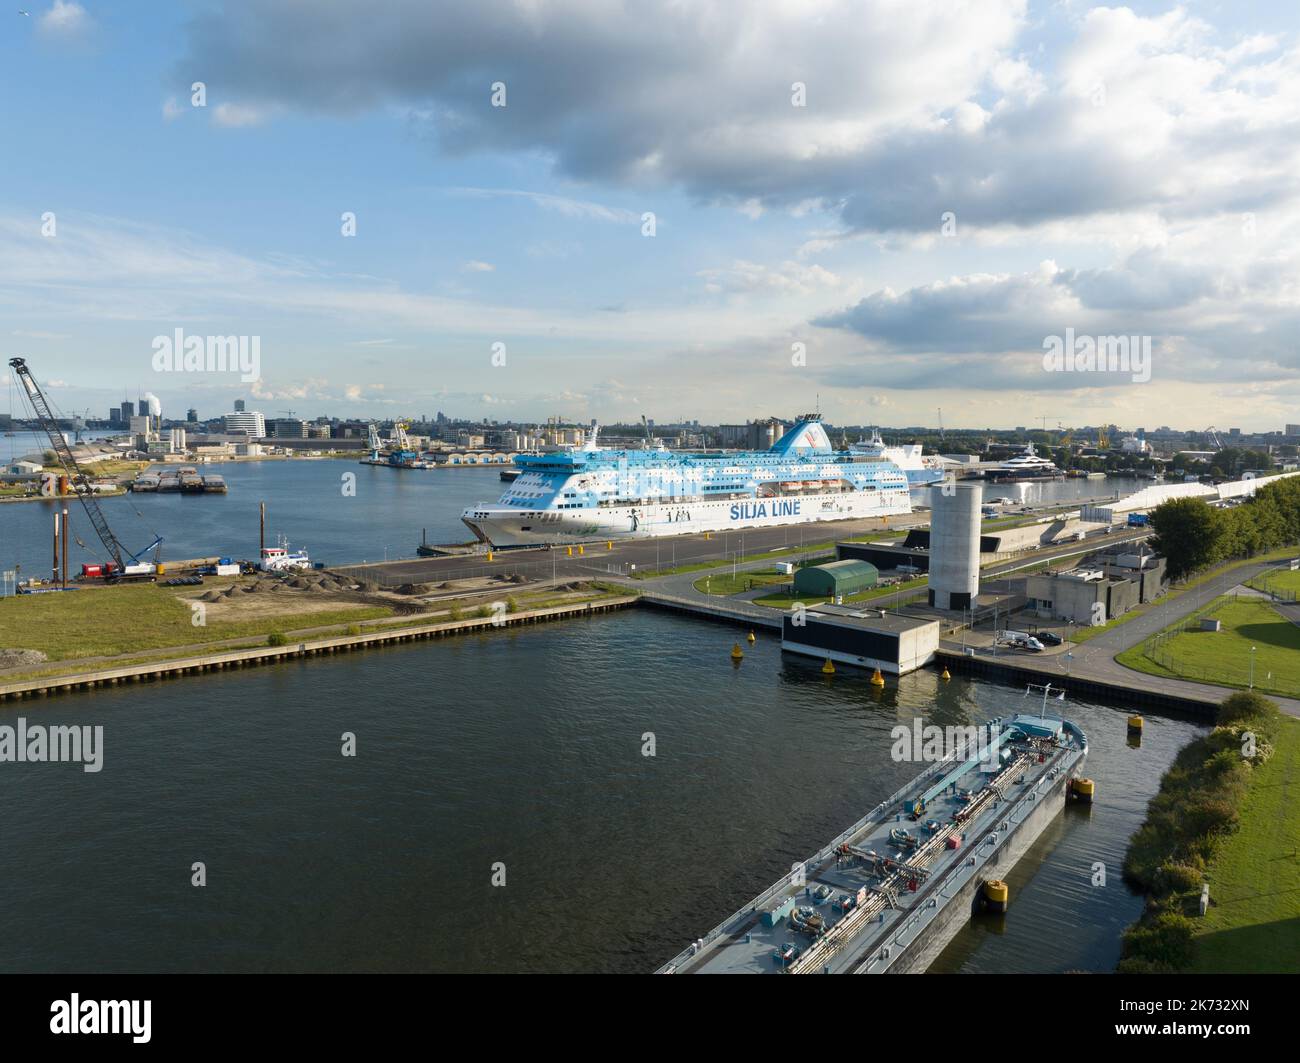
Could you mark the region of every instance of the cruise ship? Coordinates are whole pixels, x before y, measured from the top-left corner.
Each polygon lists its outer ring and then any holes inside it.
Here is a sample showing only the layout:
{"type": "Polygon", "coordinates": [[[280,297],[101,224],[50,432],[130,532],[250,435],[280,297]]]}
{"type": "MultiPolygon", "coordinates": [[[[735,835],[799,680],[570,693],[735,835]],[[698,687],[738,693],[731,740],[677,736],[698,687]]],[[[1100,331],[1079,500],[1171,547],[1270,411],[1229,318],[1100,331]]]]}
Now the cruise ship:
{"type": "Polygon", "coordinates": [[[936,455],[924,456],[922,444],[910,444],[899,446],[887,446],[877,429],[873,429],[871,440],[861,440],[850,447],[849,452],[852,456],[893,462],[905,473],[910,486],[923,486],[943,481],[945,474],[945,460],[936,455]]]}
{"type": "Polygon", "coordinates": [[[514,462],[521,472],[495,504],[478,504],[463,511],[462,519],[479,540],[501,547],[637,538],[903,514],[911,511],[908,478],[894,462],[865,459],[834,450],[818,415],[805,415],[767,451],[699,454],[673,453],[662,447],[616,451],[598,447],[596,428],[583,448],[547,455],[520,455],[514,462]]]}

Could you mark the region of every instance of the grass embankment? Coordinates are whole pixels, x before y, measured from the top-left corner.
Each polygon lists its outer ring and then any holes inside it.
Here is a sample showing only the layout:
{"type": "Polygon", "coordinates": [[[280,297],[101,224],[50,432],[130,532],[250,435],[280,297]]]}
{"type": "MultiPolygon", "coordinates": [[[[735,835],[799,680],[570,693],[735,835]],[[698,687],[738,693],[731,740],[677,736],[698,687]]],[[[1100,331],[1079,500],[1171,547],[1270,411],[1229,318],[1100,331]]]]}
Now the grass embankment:
{"type": "Polygon", "coordinates": [[[558,593],[553,587],[511,594],[502,599],[496,591],[431,603],[427,611],[397,617],[391,608],[372,606],[295,612],[288,601],[282,614],[239,623],[210,621],[202,627],[192,627],[190,601],[155,585],[140,585],[6,599],[0,605],[0,647],[42,650],[50,659],[49,666],[26,669],[10,678],[25,680],[69,675],[99,667],[122,667],[157,662],[180,656],[167,650],[196,646],[230,649],[286,644],[304,636],[314,638],[380,633],[440,623],[493,616],[495,600],[505,601],[507,614],[577,604],[595,604],[637,593],[617,585],[593,582],[582,590],[558,593]],[[135,628],[127,638],[95,634],[102,628],[126,624],[135,628]],[[101,657],[112,659],[89,666],[78,662],[101,657]],[[41,633],[33,638],[31,625],[39,625],[41,633]]]}
{"type": "Polygon", "coordinates": [[[1116,660],[1128,668],[1148,674],[1194,680],[1223,686],[1254,689],[1290,696],[1300,696],[1300,626],[1290,621],[1265,599],[1223,596],[1189,618],[1185,618],[1144,642],[1117,655],[1116,660]],[[1222,627],[1218,632],[1199,630],[1200,618],[1218,619],[1222,627]]]}
{"type": "Polygon", "coordinates": [[[243,621],[209,620],[204,626],[193,626],[191,605],[173,589],[153,584],[138,584],[0,599],[0,647],[40,650],[52,661],[119,655],[175,646],[195,645],[226,640],[352,622],[393,615],[391,609],[377,606],[360,606],[298,614],[289,613],[243,621]]]}
{"type": "Polygon", "coordinates": [[[1283,717],[1273,702],[1253,692],[1232,694],[1219,708],[1219,727],[1184,747],[1162,779],[1160,791],[1148,806],[1147,819],[1131,840],[1124,864],[1125,879],[1146,894],[1149,902],[1141,919],[1126,930],[1120,973],[1192,972],[1300,972],[1300,820],[1291,813],[1300,783],[1300,723],[1283,717]],[[1210,885],[1211,905],[1205,917],[1198,914],[1202,883],[1210,885]]]}

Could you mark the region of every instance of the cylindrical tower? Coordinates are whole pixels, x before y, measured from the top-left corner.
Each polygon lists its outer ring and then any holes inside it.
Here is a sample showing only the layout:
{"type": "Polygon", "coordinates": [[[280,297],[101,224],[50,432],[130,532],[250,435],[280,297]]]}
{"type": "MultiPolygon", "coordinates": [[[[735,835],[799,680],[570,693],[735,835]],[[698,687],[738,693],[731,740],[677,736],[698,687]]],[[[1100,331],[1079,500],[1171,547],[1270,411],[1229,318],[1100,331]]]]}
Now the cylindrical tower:
{"type": "Polygon", "coordinates": [[[929,603],[937,608],[947,610],[960,610],[973,606],[979,587],[979,549],[982,495],[982,485],[975,483],[949,483],[933,494],[930,542],[929,585],[929,603]]]}

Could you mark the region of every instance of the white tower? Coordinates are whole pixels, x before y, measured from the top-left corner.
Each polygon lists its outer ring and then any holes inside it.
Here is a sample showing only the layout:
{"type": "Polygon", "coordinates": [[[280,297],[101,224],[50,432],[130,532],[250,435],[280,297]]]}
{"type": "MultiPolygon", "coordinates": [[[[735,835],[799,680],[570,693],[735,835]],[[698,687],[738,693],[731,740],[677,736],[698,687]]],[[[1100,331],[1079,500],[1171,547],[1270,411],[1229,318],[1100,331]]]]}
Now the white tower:
{"type": "Polygon", "coordinates": [[[982,497],[982,485],[975,483],[950,483],[932,494],[933,499],[930,542],[929,581],[929,603],[939,609],[959,610],[973,606],[979,588],[979,549],[982,497]]]}

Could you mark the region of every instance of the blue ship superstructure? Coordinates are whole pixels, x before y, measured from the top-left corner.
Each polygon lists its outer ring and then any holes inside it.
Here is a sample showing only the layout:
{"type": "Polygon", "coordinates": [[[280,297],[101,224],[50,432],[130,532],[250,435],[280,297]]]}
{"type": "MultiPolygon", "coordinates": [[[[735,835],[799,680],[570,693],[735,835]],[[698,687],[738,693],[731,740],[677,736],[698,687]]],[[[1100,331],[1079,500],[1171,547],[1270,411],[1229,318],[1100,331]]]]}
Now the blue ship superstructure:
{"type": "Polygon", "coordinates": [[[725,453],[681,453],[659,448],[608,450],[597,447],[594,433],[584,448],[553,454],[517,457],[520,474],[495,504],[470,506],[461,516],[479,539],[500,546],[684,534],[703,531],[845,519],[911,512],[907,477],[893,462],[856,460],[847,453],[834,450],[818,415],[805,415],[768,450],[725,453]]]}

